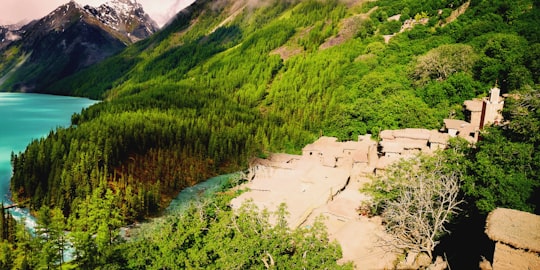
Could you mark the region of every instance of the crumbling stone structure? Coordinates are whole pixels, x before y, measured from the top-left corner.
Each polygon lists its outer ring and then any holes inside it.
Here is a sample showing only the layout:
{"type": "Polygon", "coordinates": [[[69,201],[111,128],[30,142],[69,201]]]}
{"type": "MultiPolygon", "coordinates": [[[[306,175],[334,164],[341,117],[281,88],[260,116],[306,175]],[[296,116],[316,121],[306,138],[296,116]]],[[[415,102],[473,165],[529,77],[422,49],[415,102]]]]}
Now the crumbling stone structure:
{"type": "Polygon", "coordinates": [[[482,99],[478,99],[468,100],[463,103],[468,117],[468,123],[467,121],[452,119],[444,119],[445,129],[448,134],[452,137],[458,136],[463,138],[472,143],[477,143],[479,136],[479,131],[488,125],[497,125],[502,123],[503,117],[501,113],[504,106],[504,100],[500,95],[500,88],[495,87],[490,90],[490,96],[482,99]]]}
{"type": "Polygon", "coordinates": [[[492,269],[498,270],[531,269],[540,269],[540,216],[529,213],[511,209],[497,208],[490,213],[486,221],[486,233],[495,243],[495,250],[492,265],[492,269]]]}

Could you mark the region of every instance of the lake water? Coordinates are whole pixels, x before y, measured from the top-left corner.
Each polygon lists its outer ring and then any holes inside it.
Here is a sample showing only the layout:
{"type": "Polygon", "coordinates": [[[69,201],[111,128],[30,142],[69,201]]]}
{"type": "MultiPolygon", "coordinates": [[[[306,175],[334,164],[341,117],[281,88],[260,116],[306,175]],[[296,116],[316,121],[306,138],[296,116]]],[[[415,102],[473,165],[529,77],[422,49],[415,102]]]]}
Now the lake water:
{"type": "MultiPolygon", "coordinates": [[[[12,171],[10,161],[12,152],[17,153],[24,150],[31,140],[46,136],[49,132],[57,127],[64,126],[69,126],[72,114],[97,102],[96,101],[83,98],[34,94],[12,93],[0,93],[0,200],[7,204],[11,204],[9,189],[9,183],[12,171]]],[[[30,218],[24,209],[13,208],[11,212],[18,220],[23,216],[30,218]]]]}
{"type": "MultiPolygon", "coordinates": [[[[0,93],[0,201],[7,205],[11,204],[9,186],[12,170],[10,161],[12,152],[17,153],[24,150],[31,140],[43,137],[56,128],[62,126],[69,126],[72,114],[76,112],[80,112],[82,108],[88,107],[97,102],[89,99],[59,96],[32,94],[10,93],[0,93]]],[[[175,214],[184,210],[190,203],[198,198],[211,195],[232,179],[242,179],[242,173],[234,173],[211,178],[197,185],[185,189],[174,199],[166,210],[166,214],[175,214]]],[[[35,225],[35,220],[26,209],[13,208],[9,211],[18,220],[24,219],[31,230],[35,225]]],[[[65,261],[71,260],[70,250],[67,250],[65,261]]]]}
{"type": "MultiPolygon", "coordinates": [[[[9,187],[12,170],[10,161],[12,152],[17,153],[23,151],[32,140],[46,136],[50,131],[62,126],[63,127],[69,126],[72,114],[92,105],[97,101],[81,98],[34,94],[8,93],[0,93],[0,201],[7,205],[11,204],[9,187]]],[[[184,189],[171,203],[166,212],[167,214],[180,212],[188,206],[190,202],[201,196],[209,196],[225,184],[232,178],[237,179],[241,178],[241,174],[237,173],[215,177],[192,187],[184,189]]],[[[33,229],[35,225],[35,218],[30,215],[27,209],[13,208],[9,212],[18,220],[24,218],[28,228],[33,229]]],[[[67,248],[64,255],[64,261],[71,261],[73,248],[67,248]]]]}
{"type": "Polygon", "coordinates": [[[181,212],[187,208],[191,202],[195,201],[206,196],[210,196],[219,191],[226,185],[230,182],[237,182],[241,180],[244,176],[240,171],[235,173],[221,175],[207,179],[206,181],[199,183],[191,187],[186,188],[182,190],[166,209],[166,214],[174,214],[178,212],[181,212]]]}

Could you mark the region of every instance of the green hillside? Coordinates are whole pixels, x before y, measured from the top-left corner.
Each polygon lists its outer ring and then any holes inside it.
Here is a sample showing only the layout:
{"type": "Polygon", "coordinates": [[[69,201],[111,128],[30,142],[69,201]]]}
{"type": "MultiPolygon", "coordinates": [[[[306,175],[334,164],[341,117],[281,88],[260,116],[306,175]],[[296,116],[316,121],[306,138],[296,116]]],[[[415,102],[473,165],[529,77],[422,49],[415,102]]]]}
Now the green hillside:
{"type": "MultiPolygon", "coordinates": [[[[484,95],[496,82],[505,93],[526,88],[534,97],[540,78],[540,17],[538,1],[472,1],[461,13],[456,11],[467,1],[454,0],[408,1],[334,1],[330,0],[241,2],[240,1],[197,1],[160,32],[113,57],[54,84],[47,90],[52,93],[92,97],[104,100],[72,117],[73,126],[53,132],[46,138],[32,142],[24,153],[13,156],[14,173],[11,186],[15,200],[37,210],[45,206],[58,209],[69,219],[71,227],[89,234],[93,231],[75,221],[91,214],[87,205],[95,198],[111,198],[106,203],[118,211],[108,226],[109,232],[123,224],[158,214],[180,190],[217,174],[245,169],[251,157],[265,155],[270,152],[296,152],[322,134],[345,140],[356,139],[358,135],[370,133],[376,136],[381,130],[416,127],[435,129],[442,128],[442,119],[452,114],[462,117],[461,107],[464,100],[484,95]],[[409,19],[414,20],[412,27],[398,34],[402,24],[409,19]],[[384,35],[397,33],[386,43],[384,35]],[[389,18],[401,13],[397,21],[389,18]]],[[[538,188],[536,141],[516,128],[511,135],[500,133],[500,140],[519,140],[527,150],[515,144],[515,151],[528,151],[530,159],[519,159],[531,164],[520,178],[530,186],[516,202],[523,210],[534,211],[536,205],[530,199],[538,188]]],[[[209,240],[197,234],[189,234],[195,238],[184,241],[193,251],[208,248],[204,254],[182,254],[184,262],[201,259],[201,265],[184,264],[186,268],[225,267],[237,263],[218,259],[237,255],[223,254],[204,244],[209,240]]],[[[79,255],[80,264],[92,268],[114,256],[99,248],[114,244],[109,234],[110,241],[96,244],[99,260],[91,262],[88,254],[79,255]]],[[[485,197],[491,186],[487,182],[485,190],[469,189],[467,195],[474,200],[485,197]]],[[[145,262],[136,260],[128,245],[125,257],[134,269],[141,269],[145,262]]],[[[472,180],[491,177],[473,164],[469,170],[472,180]]],[[[495,206],[510,206],[513,200],[502,201],[477,207],[483,212],[495,206]]],[[[539,120],[535,114],[523,118],[521,129],[539,120]]],[[[208,218],[225,221],[230,216],[208,213],[208,218]]],[[[139,251],[150,242],[138,242],[132,248],[139,251]]],[[[479,162],[487,162],[488,157],[475,156],[479,162]]],[[[186,220],[172,222],[181,228],[186,220]]],[[[241,267],[250,268],[259,264],[252,262],[241,267]]],[[[156,239],[145,239],[158,246],[156,239]]],[[[491,148],[489,137],[484,144],[491,148]]],[[[158,253],[147,256],[159,259],[158,253]]],[[[291,251],[291,258],[299,254],[291,251]]]]}

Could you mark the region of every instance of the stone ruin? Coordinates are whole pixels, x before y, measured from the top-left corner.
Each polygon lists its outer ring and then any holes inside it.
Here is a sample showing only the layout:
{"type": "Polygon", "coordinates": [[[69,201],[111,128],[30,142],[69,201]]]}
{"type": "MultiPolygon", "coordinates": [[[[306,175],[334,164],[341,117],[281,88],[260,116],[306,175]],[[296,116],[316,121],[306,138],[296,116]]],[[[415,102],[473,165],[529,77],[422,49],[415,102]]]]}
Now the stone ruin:
{"type": "Polygon", "coordinates": [[[432,153],[439,149],[445,149],[450,138],[459,136],[474,144],[478,139],[479,132],[484,126],[501,123],[503,118],[500,112],[503,108],[504,102],[500,95],[500,90],[494,86],[487,98],[464,101],[464,106],[468,113],[468,121],[449,119],[444,119],[445,127],[441,130],[432,130],[416,128],[409,128],[398,130],[384,130],[380,132],[379,137],[380,141],[373,140],[369,134],[358,137],[357,141],[339,142],[337,138],[323,136],[313,143],[304,147],[301,155],[273,154],[267,159],[255,159],[252,163],[249,176],[251,192],[242,194],[231,203],[238,206],[244,201],[250,199],[261,208],[277,209],[280,202],[285,202],[289,205],[297,205],[298,210],[292,210],[289,224],[301,224],[310,208],[326,203],[330,200],[351,181],[357,181],[362,178],[376,174],[383,173],[388,166],[400,160],[413,157],[420,153],[432,153]]]}
{"type": "MultiPolygon", "coordinates": [[[[370,135],[359,136],[357,141],[339,142],[337,138],[324,136],[303,148],[301,155],[279,154],[271,154],[267,159],[254,159],[251,163],[248,176],[249,181],[245,186],[249,189],[231,201],[231,207],[237,210],[245,201],[251,201],[260,209],[266,209],[271,212],[276,211],[281,203],[286,203],[289,214],[287,221],[291,228],[310,225],[314,216],[322,214],[328,217],[327,225],[333,237],[338,240],[344,249],[344,257],[355,260],[355,263],[362,264],[361,260],[354,259],[359,252],[378,257],[373,252],[366,250],[370,247],[349,247],[351,239],[358,233],[357,227],[366,224],[359,216],[357,207],[362,200],[370,200],[357,191],[360,186],[370,181],[368,177],[384,172],[389,165],[404,158],[409,158],[421,153],[432,153],[437,150],[446,148],[449,138],[459,136],[474,144],[478,139],[480,129],[486,125],[502,123],[501,111],[504,102],[499,96],[500,92],[499,88],[493,88],[489,98],[466,101],[464,106],[468,111],[468,121],[449,119],[445,119],[445,128],[438,130],[411,128],[396,130],[385,130],[380,132],[378,141],[372,139],[370,135]]],[[[384,235],[382,226],[369,223],[380,230],[379,234],[384,235]]],[[[361,237],[376,237],[373,235],[361,237]]]]}
{"type": "Polygon", "coordinates": [[[479,131],[488,125],[495,125],[502,124],[503,118],[501,112],[504,106],[504,100],[500,95],[500,88],[495,87],[490,90],[490,96],[480,99],[467,100],[463,103],[466,110],[468,121],[452,119],[444,119],[445,126],[444,130],[452,137],[458,136],[465,139],[471,143],[476,143],[479,138],[479,131]]]}
{"type": "Polygon", "coordinates": [[[490,213],[486,221],[486,229],[485,231],[489,238],[495,242],[495,248],[492,265],[492,269],[500,270],[527,269],[540,269],[540,216],[529,213],[511,209],[497,208],[490,213]]]}
{"type": "Polygon", "coordinates": [[[381,140],[379,143],[380,157],[374,169],[374,172],[384,171],[389,165],[403,158],[409,158],[421,153],[432,153],[437,150],[446,148],[450,135],[446,133],[442,133],[436,130],[419,129],[413,128],[407,128],[409,129],[393,130],[385,130],[380,133],[379,136],[381,140]]]}

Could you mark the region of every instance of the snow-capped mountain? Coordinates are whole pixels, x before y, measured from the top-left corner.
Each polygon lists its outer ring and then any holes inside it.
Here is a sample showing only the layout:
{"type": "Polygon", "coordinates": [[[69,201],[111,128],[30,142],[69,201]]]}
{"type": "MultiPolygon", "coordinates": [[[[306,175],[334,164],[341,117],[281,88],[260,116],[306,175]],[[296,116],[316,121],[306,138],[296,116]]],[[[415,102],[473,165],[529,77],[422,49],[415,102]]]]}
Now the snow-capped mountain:
{"type": "Polygon", "coordinates": [[[26,24],[24,23],[18,23],[16,24],[4,25],[0,25],[0,50],[1,50],[10,44],[11,42],[16,41],[20,39],[22,34],[20,29],[26,24]]]}
{"type": "Polygon", "coordinates": [[[40,20],[40,25],[48,25],[49,29],[53,29],[57,31],[63,29],[66,25],[70,25],[79,20],[98,26],[115,34],[119,34],[124,37],[126,43],[132,43],[150,36],[160,28],[157,25],[144,10],[142,5],[133,0],[112,0],[98,7],[92,7],[88,5],[83,7],[74,1],[68,3],[59,7],[48,15],[40,20]]]}
{"type": "Polygon", "coordinates": [[[144,11],[142,5],[133,0],[114,0],[95,8],[87,5],[83,7],[98,19],[104,24],[121,33],[125,34],[134,42],[147,37],[155,32],[159,29],[155,21],[150,18],[144,11]]]}
{"type": "Polygon", "coordinates": [[[20,33],[16,27],[11,25],[7,25],[5,26],[0,26],[0,50],[12,42],[21,39],[21,37],[20,33]]]}
{"type": "Polygon", "coordinates": [[[142,6],[134,0],[113,0],[98,7],[83,6],[73,1],[60,6],[43,18],[31,22],[18,29],[14,27],[0,27],[0,90],[41,92],[53,82],[70,75],[83,68],[101,61],[112,55],[117,53],[130,44],[148,37],[158,30],[158,26],[145,12],[142,6]]]}

